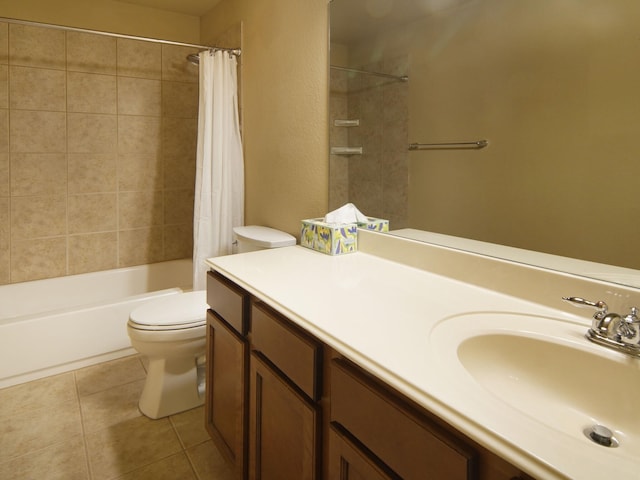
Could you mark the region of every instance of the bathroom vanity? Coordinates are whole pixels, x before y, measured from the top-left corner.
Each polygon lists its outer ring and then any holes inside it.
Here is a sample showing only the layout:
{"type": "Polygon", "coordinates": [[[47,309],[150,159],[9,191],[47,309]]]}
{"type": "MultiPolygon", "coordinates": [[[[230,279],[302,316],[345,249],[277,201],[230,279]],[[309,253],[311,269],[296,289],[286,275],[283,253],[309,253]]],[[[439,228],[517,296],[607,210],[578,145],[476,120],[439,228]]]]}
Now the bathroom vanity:
{"type": "MultiPolygon", "coordinates": [[[[549,383],[536,378],[544,373],[528,370],[527,362],[510,361],[510,337],[517,349],[537,345],[527,357],[535,365],[537,355],[554,360],[557,348],[546,349],[546,342],[603,362],[638,362],[591,344],[583,337],[591,320],[560,301],[561,295],[599,296],[613,306],[639,300],[637,290],[400,238],[368,232],[359,232],[359,253],[333,257],[296,246],[209,259],[208,293],[206,426],[215,443],[235,467],[236,478],[267,479],[439,479],[592,478],[601,474],[630,479],[640,466],[633,454],[638,442],[637,425],[628,426],[616,417],[599,419],[600,405],[586,405],[583,416],[564,415],[569,394],[556,401],[549,383]],[[590,441],[581,431],[591,421],[607,421],[621,441],[619,448],[605,448],[590,441]],[[556,426],[534,416],[539,402],[552,418],[568,418],[556,426]],[[495,353],[508,368],[497,369],[495,353]]],[[[562,351],[560,360],[574,368],[572,353],[562,351]]],[[[584,384],[567,382],[579,398],[584,384]]],[[[572,410],[582,410],[582,405],[570,404],[572,410]]],[[[575,372],[581,378],[591,372],[575,372]]]]}

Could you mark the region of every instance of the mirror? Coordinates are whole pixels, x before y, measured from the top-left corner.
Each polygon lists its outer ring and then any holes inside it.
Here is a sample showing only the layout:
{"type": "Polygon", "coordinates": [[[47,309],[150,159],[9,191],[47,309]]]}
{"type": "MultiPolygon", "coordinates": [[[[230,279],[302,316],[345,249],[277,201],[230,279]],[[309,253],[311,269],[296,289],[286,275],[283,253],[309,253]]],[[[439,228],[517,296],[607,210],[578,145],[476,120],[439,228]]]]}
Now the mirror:
{"type": "Polygon", "coordinates": [[[580,274],[640,287],[640,114],[640,38],[637,32],[640,4],[637,0],[533,0],[517,2],[506,0],[333,0],[330,4],[331,32],[330,125],[330,208],[354,202],[367,216],[389,218],[392,230],[407,228],[434,233],[438,241],[486,247],[500,257],[495,245],[505,245],[504,256],[525,250],[526,261],[536,263],[534,251],[552,267],[571,272],[569,259],[576,259],[580,274]],[[426,145],[409,151],[409,144],[426,145]],[[487,140],[483,149],[475,142],[487,140]]]}

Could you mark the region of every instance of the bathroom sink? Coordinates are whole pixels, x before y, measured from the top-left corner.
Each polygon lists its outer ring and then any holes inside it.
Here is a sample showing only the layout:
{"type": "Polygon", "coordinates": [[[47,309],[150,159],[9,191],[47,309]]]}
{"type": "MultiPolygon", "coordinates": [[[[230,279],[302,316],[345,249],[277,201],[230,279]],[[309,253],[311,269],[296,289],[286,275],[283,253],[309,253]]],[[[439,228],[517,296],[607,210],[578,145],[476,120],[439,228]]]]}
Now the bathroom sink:
{"type": "Polygon", "coordinates": [[[452,317],[439,322],[431,332],[430,346],[442,370],[455,385],[459,393],[473,399],[477,406],[489,405],[492,410],[487,415],[510,412],[516,415],[509,418],[526,418],[529,425],[540,427],[551,436],[568,435],[581,442],[593,443],[588,437],[594,425],[606,426],[613,434],[616,454],[629,457],[640,450],[640,423],[637,419],[638,403],[640,396],[640,361],[591,343],[584,336],[589,324],[540,316],[493,312],[479,312],[452,317]]]}

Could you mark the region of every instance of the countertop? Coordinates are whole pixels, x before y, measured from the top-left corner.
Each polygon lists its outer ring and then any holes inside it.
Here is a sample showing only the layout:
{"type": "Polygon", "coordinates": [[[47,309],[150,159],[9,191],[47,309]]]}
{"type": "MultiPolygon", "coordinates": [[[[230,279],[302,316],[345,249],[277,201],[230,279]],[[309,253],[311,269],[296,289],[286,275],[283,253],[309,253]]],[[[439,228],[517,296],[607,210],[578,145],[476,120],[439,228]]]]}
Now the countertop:
{"type": "MultiPolygon", "coordinates": [[[[581,291],[563,291],[562,294],[578,294],[585,290],[599,291],[604,287],[601,283],[535,268],[404,239],[366,232],[360,235],[360,252],[338,256],[329,256],[298,246],[207,259],[208,265],[275,309],[334,349],[449,423],[465,434],[536,478],[596,478],[599,474],[619,478],[640,471],[640,462],[622,465],[617,471],[606,463],[621,464],[620,459],[606,457],[609,453],[587,441],[573,449],[561,434],[549,439],[549,430],[537,431],[534,424],[513,421],[522,417],[503,408],[499,401],[484,405],[461,393],[439,366],[429,342],[432,330],[444,319],[470,312],[512,312],[561,320],[586,331],[590,318],[564,307],[558,296],[546,304],[531,293],[531,279],[540,284],[540,276],[559,276],[559,280],[545,281],[538,296],[549,294],[545,289],[558,282],[565,288],[575,288],[581,291]],[[516,289],[511,275],[515,275],[521,286],[516,289]],[[436,274],[421,260],[427,258],[436,274]],[[485,417],[494,408],[497,415],[485,417]],[[445,274],[449,264],[453,275],[445,274]],[[489,278],[488,285],[483,285],[483,278],[489,278]],[[467,275],[472,281],[460,280],[467,275]]],[[[628,290],[605,286],[609,295],[629,295],[628,290]]]]}

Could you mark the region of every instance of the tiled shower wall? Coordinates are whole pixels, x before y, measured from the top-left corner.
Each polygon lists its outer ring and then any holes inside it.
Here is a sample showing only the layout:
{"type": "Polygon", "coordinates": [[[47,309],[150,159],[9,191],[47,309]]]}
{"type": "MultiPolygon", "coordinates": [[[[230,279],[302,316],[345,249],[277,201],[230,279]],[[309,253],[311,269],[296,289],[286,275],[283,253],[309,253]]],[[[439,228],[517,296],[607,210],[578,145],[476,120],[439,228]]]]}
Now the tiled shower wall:
{"type": "Polygon", "coordinates": [[[117,268],[191,256],[198,98],[198,69],[184,59],[194,48],[35,26],[0,22],[0,284],[117,268]]]}
{"type": "MultiPolygon", "coordinates": [[[[363,155],[330,155],[330,189],[329,196],[330,208],[334,209],[348,202],[354,203],[365,215],[388,219],[392,229],[407,227],[408,209],[408,84],[388,78],[331,70],[330,83],[330,146],[340,146],[363,147],[363,155]],[[334,119],[360,120],[359,127],[335,127],[334,119]]],[[[406,56],[383,61],[357,68],[368,71],[381,72],[397,75],[406,75],[408,65],[406,56]]]]}

